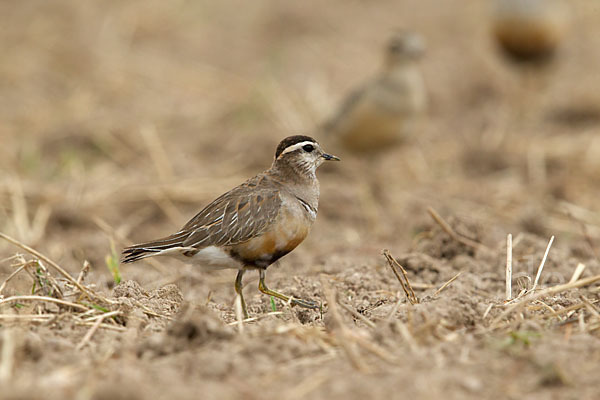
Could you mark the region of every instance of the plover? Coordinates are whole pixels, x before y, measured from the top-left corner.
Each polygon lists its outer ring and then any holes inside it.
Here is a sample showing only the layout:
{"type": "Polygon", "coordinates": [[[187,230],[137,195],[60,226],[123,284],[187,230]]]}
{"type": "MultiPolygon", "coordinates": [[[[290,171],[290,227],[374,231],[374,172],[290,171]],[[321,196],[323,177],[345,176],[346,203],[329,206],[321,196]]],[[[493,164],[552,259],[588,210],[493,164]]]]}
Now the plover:
{"type": "Polygon", "coordinates": [[[305,308],[317,308],[318,304],[312,301],[293,298],[269,289],[265,284],[266,268],[296,248],[307,236],[317,216],[319,193],[319,183],[316,176],[316,170],[324,161],[340,159],[324,152],[316,140],[308,136],[297,135],[288,137],[281,141],[277,147],[274,160],[270,168],[222,195],[204,208],[177,232],[167,237],[128,247],[123,250],[122,262],[128,263],[152,256],[172,256],[209,269],[233,268],[238,270],[234,289],[240,297],[244,316],[248,315],[242,292],[242,277],[247,270],[259,270],[259,290],[266,294],[305,308]]]}
{"type": "Polygon", "coordinates": [[[377,152],[388,148],[392,145],[407,139],[414,134],[415,126],[418,116],[425,110],[427,101],[424,81],[417,62],[424,52],[424,42],[420,34],[404,31],[395,34],[389,41],[385,49],[382,68],[379,74],[351,93],[345,100],[334,117],[324,124],[323,129],[332,138],[334,143],[339,143],[347,149],[357,153],[377,152]]]}

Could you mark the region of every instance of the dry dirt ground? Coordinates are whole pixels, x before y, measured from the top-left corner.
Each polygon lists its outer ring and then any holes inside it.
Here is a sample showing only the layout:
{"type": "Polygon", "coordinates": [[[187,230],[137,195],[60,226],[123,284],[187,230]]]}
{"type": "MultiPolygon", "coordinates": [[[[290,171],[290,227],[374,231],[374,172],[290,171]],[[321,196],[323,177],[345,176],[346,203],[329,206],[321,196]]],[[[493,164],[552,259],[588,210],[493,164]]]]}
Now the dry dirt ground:
{"type": "Polygon", "coordinates": [[[593,0],[572,1],[574,22],[555,63],[540,72],[527,72],[506,63],[490,39],[487,1],[442,2],[429,0],[365,2],[359,1],[120,1],[0,1],[0,140],[0,231],[37,250],[37,256],[2,239],[0,249],[0,399],[271,398],[275,399],[450,398],[595,399],[600,394],[600,287],[595,280],[600,272],[600,50],[600,7],[593,0]],[[234,310],[233,271],[206,273],[172,260],[142,262],[121,267],[122,283],[114,285],[115,259],[123,245],[171,233],[216,196],[269,166],[277,142],[293,132],[319,135],[315,128],[333,111],[345,93],[378,69],[381,44],[398,26],[422,32],[429,48],[421,64],[432,102],[417,138],[367,162],[329,146],[344,162],[323,167],[320,172],[322,194],[318,220],[305,243],[269,270],[268,283],[282,292],[323,302],[322,311],[292,309],[257,292],[257,277],[247,273],[245,292],[253,320],[237,325],[234,310]],[[404,268],[419,303],[412,305],[381,251],[386,248],[404,268]],[[513,296],[519,299],[505,303],[506,237],[513,234],[513,296]],[[551,235],[555,237],[535,291],[531,289],[551,235]],[[586,266],[576,283],[568,285],[579,263],[586,266]],[[429,206],[444,220],[435,222],[429,206]]]}

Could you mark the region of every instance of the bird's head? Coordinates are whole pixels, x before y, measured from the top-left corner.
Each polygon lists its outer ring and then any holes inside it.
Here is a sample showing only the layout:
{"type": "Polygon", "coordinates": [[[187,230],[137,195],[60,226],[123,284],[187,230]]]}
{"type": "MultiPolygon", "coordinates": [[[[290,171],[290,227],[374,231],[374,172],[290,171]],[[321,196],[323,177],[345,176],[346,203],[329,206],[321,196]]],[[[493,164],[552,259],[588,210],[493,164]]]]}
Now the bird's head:
{"type": "Polygon", "coordinates": [[[324,152],[318,142],[314,139],[308,136],[296,135],[283,139],[279,144],[276,151],[275,156],[274,166],[288,167],[300,174],[310,177],[314,176],[317,168],[325,161],[339,161],[339,158],[330,154],[324,152]]]}
{"type": "Polygon", "coordinates": [[[407,31],[398,31],[390,38],[386,47],[386,52],[385,56],[387,65],[392,64],[392,65],[408,61],[420,59],[425,51],[425,42],[422,36],[416,33],[407,31]]]}

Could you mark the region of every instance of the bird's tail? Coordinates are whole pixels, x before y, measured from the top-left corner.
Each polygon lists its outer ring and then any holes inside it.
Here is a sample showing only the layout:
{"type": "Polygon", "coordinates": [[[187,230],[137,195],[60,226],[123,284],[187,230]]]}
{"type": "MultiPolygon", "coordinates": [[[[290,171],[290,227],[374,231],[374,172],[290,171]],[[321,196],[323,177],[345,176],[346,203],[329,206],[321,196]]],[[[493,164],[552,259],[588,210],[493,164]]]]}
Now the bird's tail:
{"type": "Polygon", "coordinates": [[[129,263],[137,261],[144,258],[160,255],[165,255],[170,253],[174,250],[181,250],[183,247],[183,243],[185,236],[176,234],[164,238],[149,242],[133,245],[125,248],[122,253],[121,263],[129,263]]]}

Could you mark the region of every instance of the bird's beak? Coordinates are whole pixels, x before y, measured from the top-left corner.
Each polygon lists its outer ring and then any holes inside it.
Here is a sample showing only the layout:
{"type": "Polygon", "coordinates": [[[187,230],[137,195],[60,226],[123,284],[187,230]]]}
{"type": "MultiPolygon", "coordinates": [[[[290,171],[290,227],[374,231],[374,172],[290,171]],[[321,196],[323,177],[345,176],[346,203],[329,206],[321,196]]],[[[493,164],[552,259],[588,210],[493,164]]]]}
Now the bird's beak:
{"type": "Polygon", "coordinates": [[[339,160],[341,159],[336,156],[325,153],[324,153],[320,156],[326,160],[331,161],[341,161],[339,160]]]}

